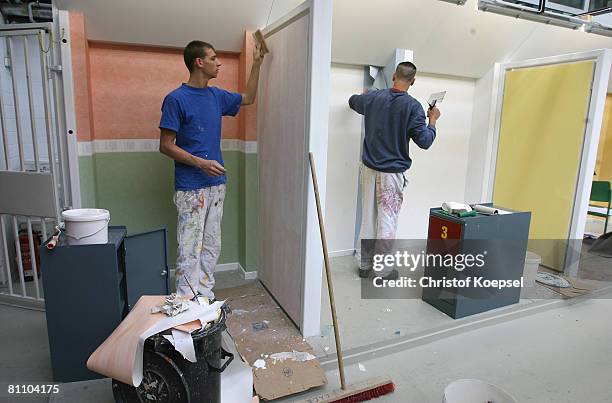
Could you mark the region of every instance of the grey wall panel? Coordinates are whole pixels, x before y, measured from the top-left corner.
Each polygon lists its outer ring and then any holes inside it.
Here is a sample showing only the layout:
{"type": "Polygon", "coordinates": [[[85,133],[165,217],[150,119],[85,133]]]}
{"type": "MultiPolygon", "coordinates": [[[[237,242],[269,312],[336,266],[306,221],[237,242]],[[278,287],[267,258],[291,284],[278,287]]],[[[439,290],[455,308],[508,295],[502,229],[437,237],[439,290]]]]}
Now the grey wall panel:
{"type": "Polygon", "coordinates": [[[7,214],[46,217],[56,217],[56,205],[52,173],[18,172],[0,171],[0,213],[7,214]]]}
{"type": "Polygon", "coordinates": [[[309,28],[310,16],[307,10],[280,27],[275,27],[266,38],[266,42],[271,51],[266,57],[262,66],[258,96],[258,139],[261,255],[259,276],[262,282],[296,324],[301,325],[303,310],[302,306],[305,252],[305,221],[308,198],[307,189],[307,116],[309,100],[309,90],[307,82],[309,61],[309,28]]]}

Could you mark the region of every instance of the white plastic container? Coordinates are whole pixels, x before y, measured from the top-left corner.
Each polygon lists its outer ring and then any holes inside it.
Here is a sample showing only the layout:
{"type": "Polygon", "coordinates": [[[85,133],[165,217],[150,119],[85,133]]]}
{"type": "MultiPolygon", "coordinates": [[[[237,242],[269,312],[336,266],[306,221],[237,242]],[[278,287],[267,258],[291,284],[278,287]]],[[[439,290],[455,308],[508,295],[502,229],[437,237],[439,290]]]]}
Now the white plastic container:
{"type": "Polygon", "coordinates": [[[503,403],[516,403],[516,400],[505,391],[498,387],[480,380],[472,379],[461,379],[451,383],[444,389],[443,403],[484,403],[488,402],[503,403]]]}
{"type": "Polygon", "coordinates": [[[109,211],[102,209],[73,209],[62,212],[62,216],[65,226],[64,234],[66,235],[67,243],[71,245],[104,244],[108,242],[108,224],[110,220],[110,215],[109,211]]]}
{"type": "Polygon", "coordinates": [[[535,285],[537,272],[542,260],[540,256],[527,250],[524,269],[523,276],[523,283],[524,287],[534,287],[535,285]]]}

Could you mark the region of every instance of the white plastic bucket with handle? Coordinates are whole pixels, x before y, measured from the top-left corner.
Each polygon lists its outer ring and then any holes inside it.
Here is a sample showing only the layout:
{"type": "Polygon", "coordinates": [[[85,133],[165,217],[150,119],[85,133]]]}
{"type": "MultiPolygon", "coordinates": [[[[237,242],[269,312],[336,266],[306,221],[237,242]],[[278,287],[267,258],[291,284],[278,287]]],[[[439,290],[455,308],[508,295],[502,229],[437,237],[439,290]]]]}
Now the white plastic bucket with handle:
{"type": "Polygon", "coordinates": [[[444,389],[443,403],[485,403],[489,402],[500,403],[516,403],[515,399],[502,389],[496,386],[477,379],[461,379],[451,383],[444,389]]]}
{"type": "Polygon", "coordinates": [[[93,209],[87,208],[85,209],[73,209],[62,212],[62,217],[65,225],[64,232],[68,245],[104,244],[108,242],[108,224],[110,220],[110,215],[109,211],[102,209],[93,209]]]}

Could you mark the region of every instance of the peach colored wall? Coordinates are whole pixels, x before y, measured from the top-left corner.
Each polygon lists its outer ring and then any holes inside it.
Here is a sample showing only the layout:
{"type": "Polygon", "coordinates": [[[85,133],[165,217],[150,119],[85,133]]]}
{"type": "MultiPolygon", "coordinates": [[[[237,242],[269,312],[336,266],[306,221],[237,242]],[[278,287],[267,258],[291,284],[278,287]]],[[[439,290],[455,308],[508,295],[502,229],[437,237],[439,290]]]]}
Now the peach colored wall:
{"type": "MultiPolygon", "coordinates": [[[[245,31],[245,40],[244,40],[240,56],[240,77],[241,91],[245,90],[252,64],[253,56],[253,50],[254,42],[251,31],[245,31]]],[[[240,127],[241,139],[251,141],[256,140],[257,122],[257,101],[254,104],[243,108],[240,114],[240,127]]]]}
{"type": "MultiPolygon", "coordinates": [[[[70,11],[70,26],[72,61],[78,141],[90,141],[96,139],[150,139],[159,137],[158,125],[161,113],[160,108],[165,95],[189,78],[182,59],[182,50],[148,46],[100,43],[87,41],[86,19],[83,13],[70,11]]],[[[246,32],[241,54],[218,52],[222,65],[219,77],[209,84],[233,91],[244,92],[252,64],[253,37],[251,32],[246,32]]],[[[242,108],[237,118],[223,117],[222,138],[229,139],[256,140],[256,129],[257,108],[256,104],[242,108]]]]}
{"type": "MultiPolygon", "coordinates": [[[[182,50],[129,45],[106,44],[90,42],[89,46],[90,56],[90,72],[92,85],[93,125],[96,139],[159,138],[158,126],[161,113],[160,109],[164,96],[184,82],[188,80],[188,73],[182,58],[182,50]]],[[[239,55],[219,53],[222,65],[218,78],[212,80],[209,84],[233,91],[238,91],[239,77],[239,55]]],[[[239,119],[224,117],[221,137],[233,139],[239,138],[239,119]]]]}
{"type": "Polygon", "coordinates": [[[90,92],[89,65],[89,59],[87,37],[86,33],[85,18],[83,14],[78,12],[70,12],[69,15],[71,48],[72,60],[73,85],[77,131],[77,137],[78,141],[90,141],[92,137],[91,103],[90,92]]]}

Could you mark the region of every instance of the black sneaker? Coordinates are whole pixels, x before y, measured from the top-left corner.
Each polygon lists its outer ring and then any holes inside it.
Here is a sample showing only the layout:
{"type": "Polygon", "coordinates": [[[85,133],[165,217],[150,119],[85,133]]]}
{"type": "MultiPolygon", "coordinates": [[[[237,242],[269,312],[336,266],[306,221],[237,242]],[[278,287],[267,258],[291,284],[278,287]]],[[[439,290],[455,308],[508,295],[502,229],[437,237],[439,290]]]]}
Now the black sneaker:
{"type": "Polygon", "coordinates": [[[399,275],[398,271],[395,269],[383,276],[378,276],[380,277],[384,280],[394,280],[398,279],[399,275]]]}
{"type": "Polygon", "coordinates": [[[373,269],[365,269],[359,268],[359,277],[362,278],[369,278],[373,271],[373,269]]]}
{"type": "MultiPolygon", "coordinates": [[[[191,297],[191,301],[197,302],[197,298],[201,297],[205,297],[205,295],[198,291],[196,295],[192,299],[191,297]]],[[[212,304],[218,300],[215,298],[208,298],[209,300],[209,304],[212,304]]]]}

